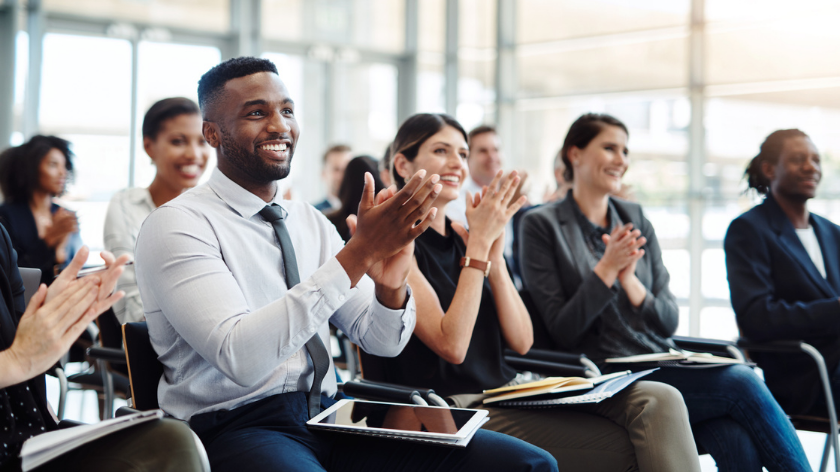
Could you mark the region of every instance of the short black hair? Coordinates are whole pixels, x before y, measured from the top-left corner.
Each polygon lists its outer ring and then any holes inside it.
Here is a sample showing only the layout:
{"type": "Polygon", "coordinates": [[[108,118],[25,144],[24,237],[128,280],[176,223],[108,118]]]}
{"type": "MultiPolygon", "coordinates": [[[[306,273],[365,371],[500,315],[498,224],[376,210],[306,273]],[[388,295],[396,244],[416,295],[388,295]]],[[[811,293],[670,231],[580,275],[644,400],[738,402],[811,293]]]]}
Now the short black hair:
{"type": "Polygon", "coordinates": [[[36,135],[27,142],[22,145],[10,148],[0,154],[0,185],[5,200],[10,203],[28,203],[34,193],[40,185],[40,164],[49,152],[53,149],[57,149],[64,154],[66,160],[65,167],[68,173],[68,181],[70,181],[73,174],[72,154],[69,141],[55,136],[36,135]]]}
{"type": "Polygon", "coordinates": [[[770,190],[771,181],[765,176],[761,168],[763,163],[777,164],[784,147],[786,140],[790,138],[801,137],[810,138],[807,134],[798,129],[788,129],[784,130],[778,130],[771,133],[760,146],[760,152],[751,160],[746,169],[745,174],[748,184],[748,189],[752,188],[761,194],[768,194],[770,190]]]}
{"type": "Polygon", "coordinates": [[[181,115],[186,115],[201,114],[198,107],[191,99],[180,97],[161,99],[153,104],[145,114],[142,126],[142,134],[144,138],[156,139],[166,121],[181,115]]]}
{"type": "Polygon", "coordinates": [[[269,60],[255,57],[245,56],[230,59],[215,66],[202,75],[198,83],[198,92],[199,104],[205,118],[207,117],[208,109],[220,96],[226,83],[233,79],[243,77],[261,72],[269,72],[280,75],[274,63],[269,60]]]}
{"type": "Polygon", "coordinates": [[[565,165],[564,178],[567,182],[572,182],[574,177],[573,167],[568,156],[568,154],[572,147],[576,147],[582,149],[589,145],[590,142],[601,133],[606,126],[615,126],[621,128],[629,137],[629,132],[626,126],[618,119],[608,114],[587,113],[579,117],[571,126],[566,136],[562,147],[560,153],[562,160],[565,165]]]}

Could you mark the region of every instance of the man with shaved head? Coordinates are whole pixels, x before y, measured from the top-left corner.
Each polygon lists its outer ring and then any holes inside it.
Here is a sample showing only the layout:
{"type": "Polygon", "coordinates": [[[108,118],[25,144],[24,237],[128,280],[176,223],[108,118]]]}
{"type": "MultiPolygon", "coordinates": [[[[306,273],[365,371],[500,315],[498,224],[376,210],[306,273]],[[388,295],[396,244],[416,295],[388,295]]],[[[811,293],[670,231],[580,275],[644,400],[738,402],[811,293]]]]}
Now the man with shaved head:
{"type": "Polygon", "coordinates": [[[328,321],[336,325],[365,351],[382,356],[396,356],[409,340],[415,324],[415,303],[406,282],[415,240],[437,215],[431,205],[441,189],[438,175],[415,174],[403,191],[388,189],[374,197],[372,176],[368,175],[358,217],[348,222],[354,235],[345,246],[329,220],[308,203],[283,200],[276,182],[288,175],[300,132],[295,116],[295,105],[272,62],[262,59],[241,56],[213,67],[199,81],[199,100],[204,119],[203,136],[217,150],[218,164],[208,183],[192,189],[154,211],[145,222],[136,243],[136,271],[151,340],[165,371],[158,388],[159,404],[168,413],[189,423],[206,447],[214,472],[397,470],[556,470],[556,464],[548,454],[523,442],[481,430],[466,449],[458,450],[416,443],[313,432],[306,428],[306,421],[334,403],[336,384],[330,355],[328,321]]]}

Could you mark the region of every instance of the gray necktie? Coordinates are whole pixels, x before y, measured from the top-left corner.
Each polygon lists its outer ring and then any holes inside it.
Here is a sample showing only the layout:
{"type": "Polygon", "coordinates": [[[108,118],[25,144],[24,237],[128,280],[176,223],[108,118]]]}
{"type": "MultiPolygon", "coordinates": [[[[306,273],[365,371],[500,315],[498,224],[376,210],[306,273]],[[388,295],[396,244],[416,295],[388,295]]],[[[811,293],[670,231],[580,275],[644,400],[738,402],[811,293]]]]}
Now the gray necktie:
{"type": "MultiPolygon", "coordinates": [[[[285,269],[287,286],[290,289],[300,282],[300,278],[294,250],[289,234],[283,219],[284,217],[278,205],[272,204],[263,208],[259,213],[264,219],[272,224],[279,241],[285,269]]],[[[321,384],[330,366],[329,355],[317,332],[304,344],[314,365],[314,378],[308,399],[310,419],[320,413],[320,402],[321,384]]]]}

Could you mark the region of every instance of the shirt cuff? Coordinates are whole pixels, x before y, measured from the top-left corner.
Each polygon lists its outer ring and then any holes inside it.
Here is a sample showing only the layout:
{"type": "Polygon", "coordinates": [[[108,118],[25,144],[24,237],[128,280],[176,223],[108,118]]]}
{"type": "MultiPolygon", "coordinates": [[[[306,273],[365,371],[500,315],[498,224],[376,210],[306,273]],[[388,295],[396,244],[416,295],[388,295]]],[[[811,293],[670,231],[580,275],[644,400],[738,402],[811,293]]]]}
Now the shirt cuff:
{"type": "Polygon", "coordinates": [[[377,322],[382,323],[386,328],[400,331],[400,345],[408,339],[414,330],[409,328],[415,316],[416,306],[410,286],[406,285],[406,291],[407,301],[404,309],[391,309],[381,304],[374,293],[373,295],[372,312],[375,315],[377,322]]]}

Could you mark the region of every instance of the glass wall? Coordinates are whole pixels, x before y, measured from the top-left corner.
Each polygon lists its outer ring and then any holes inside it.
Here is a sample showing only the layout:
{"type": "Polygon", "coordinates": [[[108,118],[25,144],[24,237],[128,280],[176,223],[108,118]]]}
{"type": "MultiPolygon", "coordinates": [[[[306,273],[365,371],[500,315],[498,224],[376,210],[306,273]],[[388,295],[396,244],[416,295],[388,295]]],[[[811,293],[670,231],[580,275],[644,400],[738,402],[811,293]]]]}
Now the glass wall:
{"type": "Polygon", "coordinates": [[[625,180],[655,226],[682,314],[680,333],[725,338],[738,335],[728,298],[722,240],[730,221],[759,200],[744,190],[743,170],[765,136],[775,129],[797,127],[810,134],[823,155],[824,179],[812,210],[840,222],[840,185],[835,156],[840,155],[840,65],[831,60],[840,43],[840,34],[831,21],[840,14],[840,4],[827,0],[706,0],[698,39],[704,46],[694,90],[702,93],[704,142],[700,161],[689,161],[692,132],[689,73],[692,62],[692,0],[457,0],[457,54],[446,55],[447,11],[450,0],[154,0],[142,1],[43,0],[41,35],[30,39],[28,28],[39,22],[36,14],[20,22],[16,51],[12,142],[18,144],[35,132],[57,134],[72,141],[77,155],[77,177],[64,200],[79,211],[84,239],[96,249],[101,248],[101,225],[110,195],[127,185],[147,186],[154,173],[139,136],[143,114],[154,101],[171,95],[196,99],[197,79],[222,58],[256,53],[242,44],[243,32],[256,32],[255,52],[275,61],[294,100],[302,132],[291,177],[285,183],[295,197],[313,202],[324,197],[320,174],[322,152],[331,143],[346,142],[359,154],[381,155],[406,111],[444,112],[448,90],[457,89],[456,116],[468,130],[482,122],[511,127],[503,144],[507,166],[528,170],[532,203],[555,189],[552,164],[568,127],[583,112],[606,112],[623,119],[630,131],[631,166],[625,180]],[[500,60],[498,33],[505,25],[513,32],[512,55],[500,60]],[[28,129],[32,84],[38,84],[37,129],[28,129]],[[504,92],[497,80],[511,72],[515,79],[512,89],[504,92]],[[458,80],[447,84],[445,70],[457,61],[458,80]],[[41,48],[40,64],[29,64],[32,44],[41,48]],[[417,23],[417,38],[408,38],[407,19],[417,23]],[[703,241],[694,243],[690,236],[698,226],[703,241]],[[246,17],[241,14],[249,4],[259,14],[246,17]],[[513,14],[497,11],[511,1],[513,14]],[[692,280],[692,260],[701,267],[692,280]]]}

